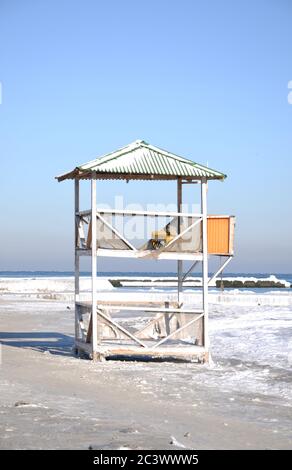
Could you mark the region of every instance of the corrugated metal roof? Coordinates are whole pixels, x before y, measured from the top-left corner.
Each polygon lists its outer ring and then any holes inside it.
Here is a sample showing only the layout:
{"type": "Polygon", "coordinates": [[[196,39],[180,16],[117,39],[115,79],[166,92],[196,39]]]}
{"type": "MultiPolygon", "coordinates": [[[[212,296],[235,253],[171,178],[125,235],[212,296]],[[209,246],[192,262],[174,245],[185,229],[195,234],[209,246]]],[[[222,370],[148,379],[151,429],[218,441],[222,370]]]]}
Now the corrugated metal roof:
{"type": "Polygon", "coordinates": [[[119,179],[176,179],[179,177],[190,179],[199,179],[203,178],[212,179],[223,179],[227,176],[217,171],[149,144],[141,140],[137,140],[127,146],[77,167],[73,171],[57,177],[58,181],[77,178],[84,179],[98,178],[119,179]]]}

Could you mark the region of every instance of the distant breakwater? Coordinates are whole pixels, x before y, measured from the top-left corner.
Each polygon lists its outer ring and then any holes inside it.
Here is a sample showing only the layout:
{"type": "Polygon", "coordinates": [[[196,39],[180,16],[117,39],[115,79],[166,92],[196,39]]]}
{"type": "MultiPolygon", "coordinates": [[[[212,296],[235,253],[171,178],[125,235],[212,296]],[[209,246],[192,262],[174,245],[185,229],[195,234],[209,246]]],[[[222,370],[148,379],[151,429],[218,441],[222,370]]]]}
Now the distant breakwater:
{"type": "MultiPolygon", "coordinates": [[[[278,288],[282,289],[283,288],[287,289],[292,288],[292,284],[285,280],[279,279],[274,276],[270,276],[269,278],[253,278],[249,277],[245,278],[241,277],[216,279],[209,285],[218,289],[231,288],[278,288]]],[[[177,284],[177,277],[151,277],[153,278],[145,277],[115,277],[113,278],[108,278],[113,287],[119,288],[124,287],[175,287],[177,284]]],[[[184,287],[202,287],[202,279],[199,277],[189,277],[184,282],[184,287]]]]}
{"type": "MultiPolygon", "coordinates": [[[[222,279],[224,280],[216,280],[216,287],[219,288],[274,288],[289,288],[286,284],[281,281],[263,280],[259,280],[255,281],[251,280],[228,280],[222,279]]],[[[290,283],[290,289],[292,286],[290,283]]]]}

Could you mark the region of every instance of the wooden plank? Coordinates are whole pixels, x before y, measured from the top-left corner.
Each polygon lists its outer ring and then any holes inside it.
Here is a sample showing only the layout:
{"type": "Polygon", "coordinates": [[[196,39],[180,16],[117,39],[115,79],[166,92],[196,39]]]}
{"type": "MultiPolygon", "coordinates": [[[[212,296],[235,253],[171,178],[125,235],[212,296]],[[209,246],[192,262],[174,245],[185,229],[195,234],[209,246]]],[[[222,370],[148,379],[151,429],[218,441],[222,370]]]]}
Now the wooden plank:
{"type": "Polygon", "coordinates": [[[201,210],[203,214],[202,229],[202,239],[203,259],[202,264],[203,300],[203,309],[204,313],[203,328],[203,335],[202,342],[207,352],[209,347],[209,341],[208,318],[208,231],[207,226],[208,222],[207,217],[207,181],[205,178],[201,183],[201,210]]]}
{"type": "MultiPolygon", "coordinates": [[[[97,314],[96,309],[97,311],[97,268],[96,243],[94,242],[91,245],[91,266],[92,288],[92,293],[91,291],[92,301],[92,351],[93,359],[97,350],[98,342],[98,335],[97,314]]],[[[92,241],[96,240],[96,180],[92,178],[91,183],[91,231],[92,241]]]]}
{"type": "Polygon", "coordinates": [[[90,316],[86,338],[86,343],[91,343],[92,337],[92,313],[90,316]]]}
{"type": "Polygon", "coordinates": [[[197,260],[193,262],[191,266],[188,270],[183,276],[182,281],[184,282],[188,276],[194,269],[198,262],[198,260],[197,260]]]}
{"type": "MultiPolygon", "coordinates": [[[[129,210],[125,210],[105,209],[99,208],[97,213],[104,214],[126,215],[139,216],[162,217],[167,217],[165,216],[174,217],[184,217],[195,218],[202,217],[202,213],[185,213],[169,211],[149,211],[129,210]]],[[[91,213],[90,209],[85,211],[80,211],[78,214],[84,216],[92,214],[91,213]]]]}
{"type": "Polygon", "coordinates": [[[208,285],[209,284],[222,272],[232,259],[233,257],[231,256],[229,257],[228,257],[226,261],[223,264],[212,276],[208,281],[208,285]]]}
{"type": "Polygon", "coordinates": [[[235,224],[235,218],[234,216],[230,216],[229,221],[229,252],[232,256],[234,253],[234,242],[235,224]]]}
{"type": "MultiPolygon", "coordinates": [[[[91,220],[92,220],[90,217],[88,232],[86,243],[86,246],[87,250],[91,250],[92,240],[92,224],[91,220]]],[[[90,256],[91,255],[91,251],[89,251],[90,256]]]]}
{"type": "MultiPolygon", "coordinates": [[[[179,308],[181,306],[182,298],[182,281],[183,261],[178,259],[177,264],[177,300],[179,308]]],[[[181,178],[178,178],[177,183],[177,209],[178,213],[181,213],[182,207],[182,183],[181,178]]],[[[182,236],[181,233],[181,220],[179,216],[178,218],[177,237],[176,237],[171,241],[173,242],[173,240],[177,240],[182,236]]],[[[169,246],[173,244],[171,242],[166,245],[167,249],[169,246]]]]}
{"type": "MultiPolygon", "coordinates": [[[[96,354],[102,357],[110,359],[110,358],[121,359],[129,358],[134,360],[138,358],[142,359],[155,359],[171,361],[173,360],[192,361],[203,363],[208,362],[208,353],[203,347],[194,345],[195,346],[183,346],[182,348],[173,346],[161,347],[157,349],[145,348],[138,346],[121,345],[121,344],[114,343],[112,344],[100,345],[97,349],[96,354]]],[[[92,354],[91,345],[79,340],[75,341],[75,348],[86,353],[89,357],[92,354]]]]}
{"type": "Polygon", "coordinates": [[[80,268],[79,253],[78,255],[76,240],[78,244],[78,228],[76,224],[76,214],[79,210],[79,181],[75,180],[74,191],[74,222],[75,234],[74,257],[74,289],[75,311],[75,339],[77,339],[79,335],[79,317],[78,306],[76,306],[76,301],[79,300],[80,286],[79,278],[80,274],[80,268]]]}
{"type": "MultiPolygon", "coordinates": [[[[161,308],[145,306],[145,307],[134,306],[130,306],[126,305],[123,303],[119,305],[118,304],[108,303],[110,304],[106,304],[106,309],[111,310],[137,311],[151,312],[164,313],[174,313],[183,315],[184,314],[195,314],[200,313],[203,311],[200,309],[189,309],[171,308],[173,307],[165,308],[161,308]]],[[[83,306],[88,308],[90,305],[90,303],[82,302],[78,302],[78,305],[83,306]]]]}
{"type": "MultiPolygon", "coordinates": [[[[158,252],[155,250],[140,251],[126,250],[102,249],[99,248],[97,251],[97,257],[125,258],[136,259],[153,259],[176,260],[180,259],[184,260],[188,260],[192,261],[197,260],[202,261],[202,253],[180,252],[158,252]]],[[[78,252],[79,256],[91,256],[91,249],[79,249],[78,252]]]]}
{"type": "MultiPolygon", "coordinates": [[[[98,305],[122,306],[126,306],[149,307],[147,308],[158,306],[165,306],[165,301],[153,300],[148,301],[130,300],[126,300],[121,303],[121,301],[116,300],[102,300],[98,299],[97,301],[98,305]]],[[[87,310],[91,310],[91,302],[89,301],[83,300],[85,301],[80,301],[79,300],[78,305],[85,307],[87,310]]],[[[177,302],[169,302],[167,301],[169,306],[177,308],[177,302]]]]}
{"type": "Polygon", "coordinates": [[[204,348],[197,346],[178,348],[173,347],[153,349],[149,348],[145,349],[136,347],[131,348],[129,347],[118,345],[113,345],[109,346],[103,346],[99,348],[100,354],[107,358],[120,358],[122,359],[127,358],[132,359],[141,358],[142,360],[145,358],[150,359],[156,359],[172,361],[172,360],[193,361],[200,363],[204,363],[207,362],[208,355],[204,348]]]}

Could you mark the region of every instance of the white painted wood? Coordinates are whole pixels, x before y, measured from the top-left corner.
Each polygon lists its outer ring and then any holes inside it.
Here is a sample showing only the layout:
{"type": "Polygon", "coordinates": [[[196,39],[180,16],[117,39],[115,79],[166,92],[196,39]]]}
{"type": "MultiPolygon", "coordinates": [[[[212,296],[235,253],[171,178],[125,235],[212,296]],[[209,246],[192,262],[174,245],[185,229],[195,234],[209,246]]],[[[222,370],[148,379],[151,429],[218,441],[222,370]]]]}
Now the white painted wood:
{"type": "Polygon", "coordinates": [[[230,216],[229,219],[229,251],[230,255],[233,255],[234,253],[234,240],[235,222],[235,218],[234,216],[230,216]]]}
{"type": "Polygon", "coordinates": [[[223,264],[213,275],[208,281],[208,285],[209,284],[220,274],[233,258],[231,255],[223,264]]]}
{"type": "Polygon", "coordinates": [[[92,286],[92,353],[94,359],[95,353],[97,353],[98,343],[97,315],[97,281],[97,271],[96,238],[96,180],[92,178],[91,183],[91,216],[92,220],[91,227],[92,234],[91,253],[91,264],[92,286]]]}
{"type": "Polygon", "coordinates": [[[197,264],[198,262],[198,260],[197,260],[193,262],[191,266],[183,276],[182,279],[183,283],[187,277],[193,270],[197,264]]]}
{"type": "Polygon", "coordinates": [[[208,215],[208,219],[219,219],[224,218],[222,219],[230,218],[228,219],[235,217],[233,216],[225,215],[219,214],[221,215],[208,215]]]}
{"type": "MultiPolygon", "coordinates": [[[[118,310],[124,311],[122,310],[129,311],[137,311],[165,313],[188,314],[192,314],[203,313],[202,309],[183,309],[168,307],[170,308],[147,307],[131,306],[123,304],[117,305],[119,304],[113,304],[107,303],[109,304],[103,304],[104,309],[107,310],[113,310],[120,311],[118,310]]],[[[78,302],[79,306],[88,308],[89,306],[90,305],[85,302],[78,302]]]]}
{"type": "MultiPolygon", "coordinates": [[[[180,259],[185,260],[202,260],[202,253],[194,253],[172,252],[160,252],[155,254],[155,250],[139,251],[134,252],[133,250],[124,250],[102,249],[99,248],[97,251],[97,257],[102,257],[125,258],[132,258],[137,259],[142,258],[149,259],[154,258],[152,259],[176,260],[180,259]]],[[[91,250],[85,249],[78,250],[79,256],[91,256],[91,250]]]]}
{"type": "MultiPolygon", "coordinates": [[[[177,263],[177,275],[178,279],[177,286],[177,299],[178,305],[179,307],[182,301],[182,290],[183,284],[182,280],[183,262],[182,260],[178,260],[177,263]]],[[[178,178],[177,183],[177,209],[178,213],[181,213],[182,209],[182,182],[181,178],[178,178]]],[[[178,236],[174,238],[174,241],[179,239],[182,235],[181,234],[181,220],[179,216],[178,219],[178,236]]],[[[171,242],[167,245],[167,249],[169,246],[173,244],[173,239],[171,244],[171,242]]]]}
{"type": "MultiPolygon", "coordinates": [[[[98,208],[98,213],[101,214],[108,214],[123,215],[144,216],[159,217],[159,216],[163,217],[167,216],[174,217],[178,216],[185,217],[193,218],[202,217],[202,213],[190,213],[168,212],[152,211],[126,210],[122,210],[106,209],[98,208]]],[[[86,216],[91,214],[91,211],[87,210],[85,211],[80,211],[79,214],[81,216],[86,216]]]]}
{"type": "Polygon", "coordinates": [[[203,215],[202,224],[202,249],[203,253],[202,270],[203,292],[203,303],[204,317],[203,340],[203,345],[208,353],[209,347],[209,340],[208,317],[208,250],[207,227],[207,180],[202,178],[201,185],[201,211],[203,215]]]}
{"type": "MultiPolygon", "coordinates": [[[[106,344],[100,346],[98,351],[102,357],[109,358],[114,356],[124,358],[125,356],[129,357],[133,357],[134,361],[138,357],[144,358],[146,357],[150,359],[155,358],[169,358],[170,360],[181,359],[188,361],[202,363],[207,362],[205,348],[196,345],[180,347],[170,346],[159,347],[157,350],[150,347],[142,348],[137,345],[106,344]]],[[[85,350],[83,342],[81,343],[79,348],[85,350]]]]}
{"type": "Polygon", "coordinates": [[[77,249],[76,242],[78,239],[78,233],[77,218],[76,213],[79,212],[79,180],[75,180],[74,191],[74,225],[75,229],[74,244],[74,260],[75,292],[74,296],[75,304],[75,342],[78,338],[79,334],[79,323],[78,306],[76,306],[76,302],[79,300],[80,286],[79,278],[80,274],[80,265],[79,254],[77,249]]]}

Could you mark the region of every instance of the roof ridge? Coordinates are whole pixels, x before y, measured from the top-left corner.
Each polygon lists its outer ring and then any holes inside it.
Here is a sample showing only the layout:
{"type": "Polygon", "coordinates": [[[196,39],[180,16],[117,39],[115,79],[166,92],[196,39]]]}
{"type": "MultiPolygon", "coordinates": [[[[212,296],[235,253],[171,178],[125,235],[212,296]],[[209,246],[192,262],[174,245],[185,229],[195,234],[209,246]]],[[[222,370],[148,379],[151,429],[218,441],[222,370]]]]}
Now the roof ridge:
{"type": "MultiPolygon", "coordinates": [[[[135,148],[134,144],[136,144],[136,149],[137,148],[141,147],[142,145],[137,146],[137,144],[146,143],[145,141],[141,140],[136,140],[127,145],[107,154],[105,154],[90,161],[84,164],[78,166],[77,168],[80,169],[80,167],[89,165],[98,164],[98,160],[106,159],[105,160],[105,161],[99,163],[106,163],[117,158],[133,151],[135,148]]],[[[88,169],[91,167],[89,166],[90,167],[86,169],[88,169]]]]}

